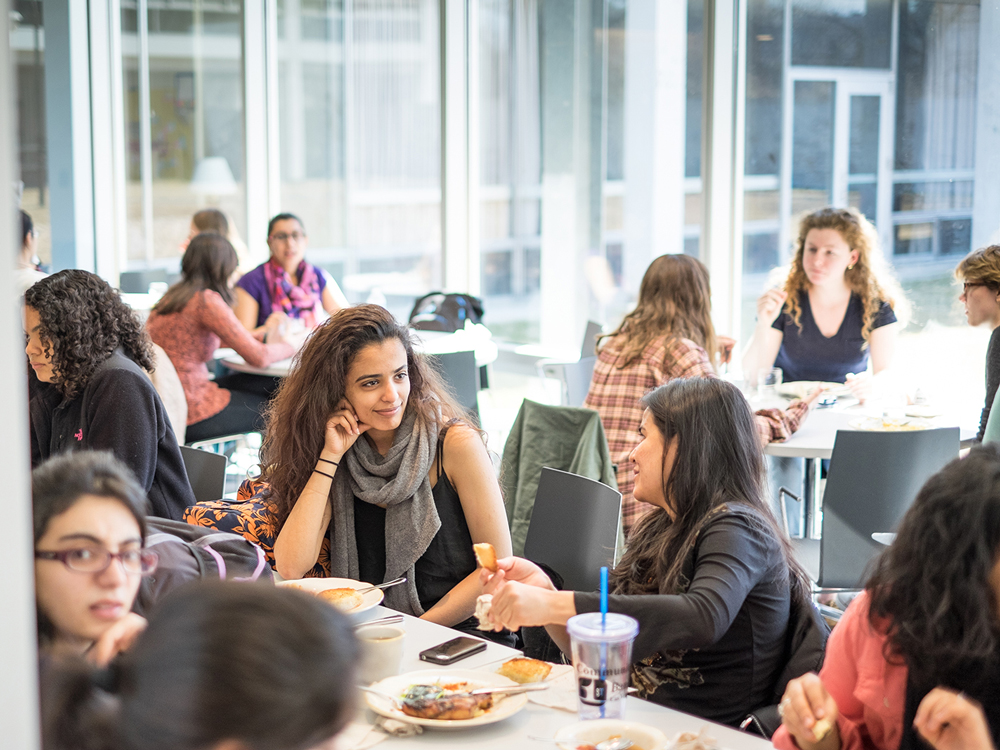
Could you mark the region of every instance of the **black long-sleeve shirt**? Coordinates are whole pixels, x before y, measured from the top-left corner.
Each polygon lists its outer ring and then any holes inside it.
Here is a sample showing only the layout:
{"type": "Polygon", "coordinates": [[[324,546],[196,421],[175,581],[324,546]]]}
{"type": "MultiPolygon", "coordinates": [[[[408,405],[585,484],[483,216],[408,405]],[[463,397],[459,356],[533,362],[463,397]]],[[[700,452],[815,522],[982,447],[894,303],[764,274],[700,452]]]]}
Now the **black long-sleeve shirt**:
{"type": "Polygon", "coordinates": [[[986,426],[994,399],[1000,382],[1000,326],[993,330],[987,349],[985,367],[986,397],[983,409],[981,413],[981,418],[977,441],[982,442],[986,426]]]}
{"type": "Polygon", "coordinates": [[[180,520],[186,507],[195,503],[177,441],[161,401],[149,378],[142,369],[120,351],[116,351],[97,369],[81,392],[73,399],[66,401],[54,386],[40,382],[33,389],[29,407],[31,431],[31,458],[33,468],[51,456],[70,450],[85,449],[110,451],[131,469],[148,494],[153,515],[180,520]]]}
{"type": "MultiPolygon", "coordinates": [[[[722,723],[738,724],[749,712],[769,703],[778,676],[784,665],[790,598],[788,569],[779,540],[766,530],[752,509],[735,504],[705,525],[684,565],[684,575],[691,582],[684,593],[672,595],[609,596],[609,610],[637,618],[641,627],[634,645],[632,681],[642,697],[722,723]]],[[[577,612],[599,611],[599,593],[575,593],[577,612]]]]}

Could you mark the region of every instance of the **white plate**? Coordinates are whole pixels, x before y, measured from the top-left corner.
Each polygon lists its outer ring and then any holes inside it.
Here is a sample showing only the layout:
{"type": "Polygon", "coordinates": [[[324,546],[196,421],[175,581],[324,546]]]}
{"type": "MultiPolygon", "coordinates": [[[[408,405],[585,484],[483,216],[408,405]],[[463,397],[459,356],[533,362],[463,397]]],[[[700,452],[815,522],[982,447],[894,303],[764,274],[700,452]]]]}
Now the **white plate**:
{"type": "Polygon", "coordinates": [[[654,727],[640,723],[614,719],[594,719],[596,720],[583,721],[561,728],[555,735],[554,739],[560,741],[559,746],[567,750],[575,750],[580,743],[595,744],[617,735],[633,741],[633,747],[642,750],[661,750],[666,747],[667,739],[663,732],[654,727]]]}
{"type": "MultiPolygon", "coordinates": [[[[365,698],[369,707],[376,713],[389,718],[430,728],[447,729],[457,729],[479,726],[500,721],[520,711],[528,703],[528,696],[524,693],[508,696],[496,702],[493,707],[481,715],[472,719],[456,720],[425,719],[407,715],[393,705],[388,699],[365,692],[365,698]]],[[[487,687],[505,687],[517,685],[512,681],[494,673],[464,669],[438,669],[416,671],[384,679],[371,686],[374,690],[401,698],[411,685],[440,683],[469,682],[470,688],[487,687]]]]}
{"type": "Polygon", "coordinates": [[[916,404],[912,405],[908,405],[905,412],[907,417],[922,418],[934,418],[942,415],[941,410],[933,406],[924,404],[916,404]]]}
{"type": "MultiPolygon", "coordinates": [[[[349,588],[360,589],[372,585],[367,583],[351,579],[335,578],[305,578],[278,582],[276,585],[302,589],[311,593],[316,593],[333,588],[349,588]]],[[[384,595],[382,589],[374,589],[361,595],[362,603],[350,610],[341,610],[348,614],[359,614],[377,606],[383,601],[384,595]]]]}
{"type": "Polygon", "coordinates": [[[930,422],[924,419],[912,418],[906,418],[898,420],[886,420],[880,417],[859,417],[849,421],[848,425],[851,429],[865,431],[903,432],[928,429],[934,426],[930,422]]]}
{"type": "Polygon", "coordinates": [[[775,386],[775,390],[778,395],[793,398],[804,398],[811,394],[818,386],[823,392],[838,397],[846,397],[851,395],[850,388],[842,383],[814,381],[791,381],[775,386]]]}

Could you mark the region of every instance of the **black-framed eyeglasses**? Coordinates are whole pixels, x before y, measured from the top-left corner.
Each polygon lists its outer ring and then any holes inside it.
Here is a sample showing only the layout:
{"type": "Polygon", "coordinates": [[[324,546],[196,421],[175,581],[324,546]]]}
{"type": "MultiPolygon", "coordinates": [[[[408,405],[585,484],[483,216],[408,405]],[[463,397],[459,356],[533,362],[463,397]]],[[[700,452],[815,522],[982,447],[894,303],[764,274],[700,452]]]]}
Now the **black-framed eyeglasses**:
{"type": "Polygon", "coordinates": [[[986,286],[985,282],[963,282],[963,294],[967,294],[970,288],[980,287],[981,286],[986,286]]]}
{"type": "Polygon", "coordinates": [[[158,561],[158,555],[151,550],[133,549],[112,553],[105,549],[83,548],[76,548],[62,551],[35,551],[35,559],[59,561],[69,569],[77,572],[96,573],[105,571],[114,559],[118,560],[127,574],[140,575],[147,575],[155,571],[158,561]]]}
{"type": "Polygon", "coordinates": [[[278,242],[284,242],[290,240],[297,242],[299,242],[307,236],[303,233],[296,231],[290,233],[281,232],[270,235],[269,239],[278,242]]]}

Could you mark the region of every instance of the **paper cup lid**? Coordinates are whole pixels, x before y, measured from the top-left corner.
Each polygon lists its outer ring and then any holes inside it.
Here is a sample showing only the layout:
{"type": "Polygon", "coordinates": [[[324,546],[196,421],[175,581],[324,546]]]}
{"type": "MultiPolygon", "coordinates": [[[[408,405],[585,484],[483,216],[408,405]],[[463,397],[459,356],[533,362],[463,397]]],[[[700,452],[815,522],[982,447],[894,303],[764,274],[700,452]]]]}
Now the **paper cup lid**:
{"type": "Polygon", "coordinates": [[[639,631],[639,625],[636,619],[629,616],[617,613],[607,613],[605,624],[602,628],[602,616],[600,612],[575,615],[567,621],[567,630],[570,636],[579,640],[606,642],[617,642],[630,640],[635,638],[639,631]]]}

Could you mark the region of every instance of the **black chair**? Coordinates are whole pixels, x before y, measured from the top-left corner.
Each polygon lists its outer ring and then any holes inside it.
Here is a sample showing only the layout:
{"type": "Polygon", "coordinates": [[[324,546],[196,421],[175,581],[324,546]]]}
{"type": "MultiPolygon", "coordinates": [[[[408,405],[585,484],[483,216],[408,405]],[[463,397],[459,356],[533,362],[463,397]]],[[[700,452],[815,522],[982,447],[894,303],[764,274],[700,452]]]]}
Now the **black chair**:
{"type": "Polygon", "coordinates": [[[885,547],[872,535],[893,532],[925,482],[959,454],[959,428],[950,428],[901,432],[838,431],[831,459],[823,501],[821,539],[792,539],[800,562],[821,590],[856,590],[862,588],[868,565],[885,547]]]}
{"type": "Polygon", "coordinates": [[[461,351],[459,352],[426,355],[427,357],[457,398],[460,405],[475,416],[477,424],[479,420],[478,398],[479,384],[479,377],[474,351],[461,351]]]}
{"type": "Polygon", "coordinates": [[[168,283],[169,277],[167,269],[157,268],[138,271],[129,271],[120,273],[119,278],[119,291],[123,293],[139,293],[144,294],[148,292],[150,283],[159,282],[168,283]]]}
{"type": "Polygon", "coordinates": [[[598,481],[544,466],[541,471],[536,497],[524,546],[524,557],[548,566],[561,575],[566,590],[591,591],[600,587],[600,567],[614,565],[621,507],[621,493],[598,481]]]}
{"type": "Polygon", "coordinates": [[[588,320],[581,348],[581,359],[592,357],[596,356],[596,346],[598,336],[602,334],[603,328],[599,323],[588,320]]]}
{"type": "Polygon", "coordinates": [[[180,448],[186,471],[197,502],[214,501],[219,500],[225,494],[226,474],[229,459],[224,455],[183,445],[180,448]]]}

